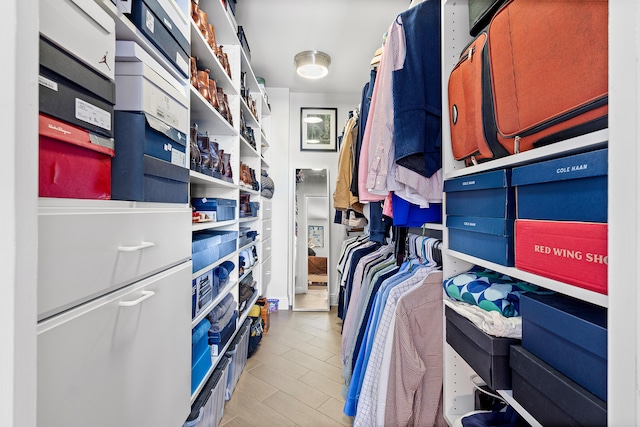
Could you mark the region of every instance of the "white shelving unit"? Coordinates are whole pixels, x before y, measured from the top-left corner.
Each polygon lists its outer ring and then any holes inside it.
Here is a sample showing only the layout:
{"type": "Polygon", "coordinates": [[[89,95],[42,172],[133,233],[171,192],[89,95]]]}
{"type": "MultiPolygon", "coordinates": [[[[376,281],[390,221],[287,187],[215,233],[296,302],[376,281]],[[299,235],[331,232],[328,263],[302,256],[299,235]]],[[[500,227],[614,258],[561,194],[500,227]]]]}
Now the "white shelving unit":
{"type": "MultiPolygon", "coordinates": [[[[232,182],[216,178],[191,170],[190,175],[190,197],[216,197],[236,200],[239,205],[240,195],[248,194],[252,202],[261,202],[260,192],[245,186],[240,180],[240,162],[255,170],[256,180],[260,181],[260,171],[264,164],[262,149],[266,133],[263,127],[263,117],[269,113],[250,63],[239,42],[235,24],[220,0],[200,0],[199,7],[207,13],[209,23],[214,26],[216,42],[228,56],[231,70],[231,79],[227,74],[191,18],[192,56],[197,58],[198,70],[210,69],[210,78],[216,80],[217,86],[222,88],[226,94],[234,124],[229,123],[194,87],[190,86],[191,100],[190,123],[197,123],[200,134],[206,132],[211,140],[217,141],[220,148],[231,155],[232,182]],[[241,96],[241,73],[251,96],[255,100],[258,117],[253,115],[246,101],[241,96]],[[241,111],[248,127],[252,128],[256,144],[255,149],[240,132],[241,111]]],[[[264,295],[266,291],[262,282],[261,238],[238,248],[227,256],[193,274],[193,279],[229,259],[236,265],[229,283],[206,309],[192,323],[192,328],[230,292],[239,303],[239,283],[251,273],[258,291],[239,316],[235,332],[229,344],[248,315],[249,310],[260,295],[264,295]],[[239,252],[254,245],[257,249],[259,260],[238,278],[239,252]]],[[[192,227],[192,233],[209,229],[239,231],[241,227],[248,227],[262,235],[261,216],[239,218],[239,206],[233,219],[229,221],[196,223],[192,227]]],[[[213,365],[191,397],[192,403],[224,354],[225,348],[221,355],[213,358],[213,365]]]]}
{"type": "MultiPolygon", "coordinates": [[[[443,261],[445,278],[467,270],[473,265],[479,265],[600,306],[608,308],[608,425],[634,425],[639,423],[638,410],[638,318],[639,294],[637,288],[639,273],[637,266],[640,233],[637,221],[640,209],[638,196],[640,181],[636,166],[640,156],[638,148],[638,67],[635,61],[630,67],[627,60],[630,55],[637,58],[640,52],[639,37],[636,33],[640,15],[640,5],[622,0],[609,0],[609,128],[565,141],[470,167],[453,159],[451,148],[447,91],[448,77],[463,49],[471,39],[468,30],[468,5],[466,0],[442,0],[442,19],[443,167],[445,180],[493,169],[515,166],[608,146],[609,150],[608,216],[609,220],[608,252],[610,261],[608,273],[609,295],[600,294],[519,270],[513,267],[506,267],[448,249],[448,233],[445,226],[443,236],[443,261]]],[[[473,410],[473,386],[469,377],[475,372],[445,341],[444,362],[444,414],[448,423],[452,424],[462,415],[473,410]]],[[[500,394],[532,425],[540,425],[513,397],[510,390],[499,390],[500,394]]]]}

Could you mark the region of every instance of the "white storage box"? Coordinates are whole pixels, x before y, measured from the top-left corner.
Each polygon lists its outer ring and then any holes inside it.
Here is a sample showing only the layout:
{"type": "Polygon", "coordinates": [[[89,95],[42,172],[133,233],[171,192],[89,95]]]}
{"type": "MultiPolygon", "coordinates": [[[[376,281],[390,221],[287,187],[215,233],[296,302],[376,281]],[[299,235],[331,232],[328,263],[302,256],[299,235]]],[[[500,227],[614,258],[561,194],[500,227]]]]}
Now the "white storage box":
{"type": "Polygon", "coordinates": [[[186,86],[174,78],[157,62],[138,45],[134,42],[128,41],[118,41],[116,49],[117,54],[116,69],[116,110],[135,111],[141,111],[147,113],[184,133],[189,135],[188,107],[189,103],[186,86]]]}
{"type": "Polygon", "coordinates": [[[62,0],[58,1],[41,1],[39,7],[40,33],[44,36],[111,80],[114,80],[116,39],[115,21],[93,0],[62,0]]]}

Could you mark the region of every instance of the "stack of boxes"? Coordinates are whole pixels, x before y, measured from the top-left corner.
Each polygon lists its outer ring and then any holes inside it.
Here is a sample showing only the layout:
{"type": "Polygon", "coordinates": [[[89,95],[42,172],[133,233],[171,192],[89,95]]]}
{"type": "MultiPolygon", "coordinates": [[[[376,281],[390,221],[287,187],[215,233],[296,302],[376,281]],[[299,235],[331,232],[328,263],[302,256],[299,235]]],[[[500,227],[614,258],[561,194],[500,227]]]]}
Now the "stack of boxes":
{"type": "Polygon", "coordinates": [[[44,2],[40,8],[40,166],[40,197],[82,198],[181,203],[188,202],[188,173],[186,158],[189,102],[186,79],[189,74],[189,20],[172,0],[140,0],[118,5],[135,27],[168,61],[163,65],[154,60],[143,48],[132,41],[116,40],[116,24],[110,13],[92,0],[80,0],[56,3],[44,2]]]}
{"type": "MultiPolygon", "coordinates": [[[[517,208],[515,252],[515,266],[519,269],[602,294],[607,294],[607,217],[608,149],[604,148],[519,167],[513,169],[513,184],[516,189],[517,208]]],[[[514,398],[538,420],[545,425],[607,425],[607,309],[563,295],[524,295],[521,300],[523,327],[522,347],[511,347],[514,398]]]]}
{"type": "Polygon", "coordinates": [[[608,148],[597,150],[515,168],[513,172],[513,184],[516,188],[517,198],[516,243],[515,266],[519,269],[607,295],[607,216],[608,148]]]}
{"type": "Polygon", "coordinates": [[[39,106],[40,116],[39,197],[111,199],[111,163],[114,152],[113,113],[116,92],[114,79],[115,21],[92,0],[80,1],[44,2],[40,7],[40,37],[39,106]],[[69,26],[76,30],[70,33],[69,26]]]}
{"type": "Polygon", "coordinates": [[[493,171],[466,176],[445,181],[444,188],[446,195],[446,225],[449,230],[449,248],[473,256],[504,266],[514,266],[514,234],[515,202],[514,193],[511,183],[511,170],[502,169],[493,171]]]}

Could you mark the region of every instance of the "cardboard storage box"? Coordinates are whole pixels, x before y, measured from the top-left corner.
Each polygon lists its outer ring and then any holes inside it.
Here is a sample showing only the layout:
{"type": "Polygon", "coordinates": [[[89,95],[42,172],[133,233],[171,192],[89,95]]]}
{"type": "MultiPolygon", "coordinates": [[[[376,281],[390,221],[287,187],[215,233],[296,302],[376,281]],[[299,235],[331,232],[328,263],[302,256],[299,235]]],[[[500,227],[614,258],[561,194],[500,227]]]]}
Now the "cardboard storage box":
{"type": "Polygon", "coordinates": [[[159,18],[151,7],[152,6],[158,11],[158,3],[154,1],[133,0],[131,14],[127,15],[133,23],[159,50],[180,73],[185,77],[189,77],[189,58],[188,49],[184,49],[173,36],[171,32],[161,19],[159,18]]]}
{"type": "Polygon", "coordinates": [[[115,111],[116,134],[119,136],[116,142],[119,157],[133,155],[136,159],[145,154],[181,167],[186,168],[186,135],[174,128],[146,113],[135,112],[115,111]]]}
{"type": "Polygon", "coordinates": [[[64,49],[95,71],[110,80],[114,80],[114,70],[116,35],[116,27],[114,19],[93,0],[61,0],[57,1],[43,1],[39,6],[39,28],[40,34],[64,49]]]}
{"type": "Polygon", "coordinates": [[[184,144],[189,130],[189,121],[188,114],[189,102],[188,93],[185,85],[176,79],[136,43],[131,41],[117,41],[117,50],[116,73],[115,79],[117,92],[115,109],[129,111],[144,112],[149,114],[181,132],[184,144]]]}
{"type": "Polygon", "coordinates": [[[607,295],[607,273],[608,267],[607,244],[607,223],[554,221],[516,220],[515,229],[515,266],[520,269],[569,284],[607,295]]]}
{"type": "Polygon", "coordinates": [[[219,246],[220,258],[221,258],[233,252],[237,249],[236,244],[237,246],[238,231],[230,231],[210,230],[205,231],[207,234],[220,236],[221,241],[219,246]]]}
{"type": "Polygon", "coordinates": [[[205,318],[193,328],[192,335],[191,386],[191,393],[195,392],[209,370],[212,366],[212,360],[210,351],[210,347],[208,343],[208,331],[210,327],[210,322],[205,318]]]}
{"type": "Polygon", "coordinates": [[[449,236],[449,248],[453,250],[468,254],[485,260],[506,266],[514,266],[513,229],[514,220],[510,219],[475,217],[447,216],[446,220],[449,236]]]}
{"type": "Polygon", "coordinates": [[[541,425],[550,426],[590,426],[599,427],[607,425],[607,404],[535,356],[519,346],[511,346],[510,364],[512,368],[512,387],[514,399],[524,407],[541,425]]]}
{"type": "Polygon", "coordinates": [[[113,146],[113,140],[105,138],[47,116],[39,114],[39,197],[98,199],[111,199],[111,164],[114,153],[113,146]]]}
{"type": "Polygon", "coordinates": [[[224,221],[236,219],[236,211],[237,201],[234,199],[212,198],[191,198],[191,204],[196,212],[200,212],[208,214],[214,221],[224,221]]]}
{"type": "Polygon", "coordinates": [[[446,197],[446,215],[510,219],[515,218],[515,202],[514,193],[511,183],[511,170],[505,169],[470,175],[444,181],[444,190],[446,197]]]}
{"type": "Polygon", "coordinates": [[[558,220],[593,222],[607,222],[608,180],[608,149],[603,149],[514,168],[512,175],[512,184],[516,189],[517,219],[558,220]]]}
{"type": "Polygon", "coordinates": [[[192,234],[192,270],[194,273],[216,262],[220,258],[219,249],[221,241],[221,236],[212,235],[205,232],[201,232],[192,234]]]}
{"type": "Polygon", "coordinates": [[[607,401],[607,309],[558,294],[549,295],[523,294],[520,301],[520,306],[523,323],[522,347],[527,350],[604,401],[607,401]]]}
{"type": "Polygon", "coordinates": [[[45,39],[40,38],[39,58],[40,62],[39,77],[39,111],[45,114],[71,124],[110,138],[114,137],[113,128],[113,107],[115,103],[115,83],[111,80],[86,65],[45,39]]]}
{"type": "Polygon", "coordinates": [[[487,334],[478,328],[470,321],[450,308],[445,306],[446,330],[446,341],[474,370],[486,383],[493,390],[511,389],[511,370],[509,366],[510,345],[519,345],[521,340],[511,338],[495,337],[487,334]]]}

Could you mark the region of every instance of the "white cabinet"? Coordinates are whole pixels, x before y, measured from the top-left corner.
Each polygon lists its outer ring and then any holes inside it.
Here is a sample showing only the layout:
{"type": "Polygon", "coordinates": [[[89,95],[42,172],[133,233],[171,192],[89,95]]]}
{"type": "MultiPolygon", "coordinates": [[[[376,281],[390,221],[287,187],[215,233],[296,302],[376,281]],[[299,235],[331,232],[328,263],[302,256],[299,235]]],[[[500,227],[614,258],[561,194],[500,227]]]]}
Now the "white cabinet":
{"type": "Polygon", "coordinates": [[[165,269],[190,259],[191,251],[189,239],[183,237],[190,232],[190,210],[184,205],[137,204],[129,202],[81,201],[72,202],[58,199],[41,199],[39,211],[39,224],[40,234],[38,250],[39,255],[38,272],[38,314],[40,320],[165,269]]]}
{"type": "Polygon", "coordinates": [[[38,422],[41,427],[75,426],[132,427],[136,426],[173,427],[181,425],[188,414],[190,382],[190,315],[191,293],[186,286],[191,274],[191,262],[186,262],[40,323],[37,336],[38,350],[38,422]]]}

